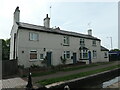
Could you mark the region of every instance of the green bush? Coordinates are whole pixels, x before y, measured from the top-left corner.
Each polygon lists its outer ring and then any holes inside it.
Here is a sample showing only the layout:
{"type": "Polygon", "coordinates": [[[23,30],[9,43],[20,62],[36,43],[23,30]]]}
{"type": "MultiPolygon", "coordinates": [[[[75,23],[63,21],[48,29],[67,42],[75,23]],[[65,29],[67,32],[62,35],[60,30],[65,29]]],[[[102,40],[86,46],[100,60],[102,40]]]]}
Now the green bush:
{"type": "Polygon", "coordinates": [[[66,60],[68,59],[66,59],[61,56],[60,58],[62,63],[65,64],[66,64],[66,60]]]}

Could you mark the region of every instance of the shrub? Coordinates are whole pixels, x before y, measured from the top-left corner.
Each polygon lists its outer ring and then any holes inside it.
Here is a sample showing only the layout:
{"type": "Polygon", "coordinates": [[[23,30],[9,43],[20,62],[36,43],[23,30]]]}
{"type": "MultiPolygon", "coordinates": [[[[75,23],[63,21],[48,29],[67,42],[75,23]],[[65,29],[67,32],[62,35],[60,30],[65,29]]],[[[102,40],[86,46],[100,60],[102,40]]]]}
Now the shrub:
{"type": "Polygon", "coordinates": [[[18,68],[23,69],[24,69],[24,65],[18,65],[18,68]]]}
{"type": "Polygon", "coordinates": [[[66,59],[61,56],[60,58],[62,63],[65,64],[67,59],[66,59]]]}
{"type": "Polygon", "coordinates": [[[32,66],[31,64],[31,68],[39,68],[41,66],[37,65],[33,64],[32,66]]]}
{"type": "Polygon", "coordinates": [[[47,64],[47,55],[41,63],[43,64],[47,64]]]}

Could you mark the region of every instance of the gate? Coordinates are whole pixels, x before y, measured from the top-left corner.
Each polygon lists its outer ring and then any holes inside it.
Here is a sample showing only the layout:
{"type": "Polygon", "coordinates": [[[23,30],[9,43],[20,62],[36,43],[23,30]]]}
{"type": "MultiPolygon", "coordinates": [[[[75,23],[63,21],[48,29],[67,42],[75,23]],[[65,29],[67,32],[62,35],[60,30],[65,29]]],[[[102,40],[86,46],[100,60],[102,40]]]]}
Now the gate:
{"type": "Polygon", "coordinates": [[[7,76],[17,74],[18,70],[18,67],[17,60],[3,60],[2,63],[2,75],[4,79],[4,76],[7,76]]]}

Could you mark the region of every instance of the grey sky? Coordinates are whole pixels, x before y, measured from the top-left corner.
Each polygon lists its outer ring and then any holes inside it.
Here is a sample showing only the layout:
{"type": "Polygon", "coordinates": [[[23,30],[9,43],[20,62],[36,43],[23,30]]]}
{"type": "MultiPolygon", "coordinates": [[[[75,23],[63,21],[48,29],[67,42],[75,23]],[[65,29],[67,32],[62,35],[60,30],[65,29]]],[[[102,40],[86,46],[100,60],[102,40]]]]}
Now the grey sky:
{"type": "Polygon", "coordinates": [[[93,0],[97,2],[83,2],[79,1],[75,2],[74,1],[70,2],[64,2],[59,0],[59,2],[48,2],[48,0],[24,0],[0,0],[1,4],[0,2],[0,11],[2,12],[0,15],[0,38],[1,38],[5,39],[10,37],[10,33],[13,23],[13,13],[16,7],[19,6],[20,10],[20,21],[23,22],[39,25],[43,25],[43,20],[48,12],[49,16],[51,16],[51,27],[57,26],[64,30],[72,31],[87,34],[88,27],[92,28],[93,32],[93,35],[101,39],[101,44],[109,49],[110,49],[110,38],[106,38],[108,37],[112,37],[113,41],[113,48],[118,48],[118,4],[116,0],[116,2],[110,1],[112,2],[98,2],[98,0],[93,0]],[[50,14],[50,6],[52,6],[51,11],[51,15],[50,14]],[[88,23],[91,23],[90,26],[88,26],[88,23]]]}

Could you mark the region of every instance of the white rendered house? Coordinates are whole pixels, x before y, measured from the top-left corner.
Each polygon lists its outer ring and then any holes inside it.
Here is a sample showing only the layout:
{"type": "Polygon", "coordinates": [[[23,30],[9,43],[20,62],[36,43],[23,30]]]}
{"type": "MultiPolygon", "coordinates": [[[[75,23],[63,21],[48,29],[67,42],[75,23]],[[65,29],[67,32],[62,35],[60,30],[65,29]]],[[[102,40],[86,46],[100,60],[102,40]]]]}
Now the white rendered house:
{"type": "Polygon", "coordinates": [[[109,60],[108,54],[108,50],[104,48],[104,51],[103,48],[101,46],[101,40],[93,36],[92,35],[92,30],[90,29],[88,30],[88,34],[84,34],[73,32],[62,30],[59,27],[55,28],[50,28],[50,19],[47,14],[45,19],[44,20],[44,24],[43,26],[30,24],[26,23],[20,22],[19,18],[20,12],[19,7],[17,7],[14,13],[14,21],[13,26],[11,31],[11,35],[10,54],[10,59],[18,59],[18,64],[20,65],[24,65],[25,67],[29,67],[32,65],[36,65],[43,66],[42,62],[46,57],[47,59],[47,64],[48,66],[53,65],[57,65],[62,64],[61,59],[66,59],[66,64],[74,64],[80,62],[86,62],[86,64],[90,63],[99,62],[108,62],[109,60]],[[106,58],[105,56],[106,54],[106,58]]]}

